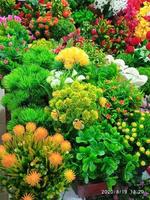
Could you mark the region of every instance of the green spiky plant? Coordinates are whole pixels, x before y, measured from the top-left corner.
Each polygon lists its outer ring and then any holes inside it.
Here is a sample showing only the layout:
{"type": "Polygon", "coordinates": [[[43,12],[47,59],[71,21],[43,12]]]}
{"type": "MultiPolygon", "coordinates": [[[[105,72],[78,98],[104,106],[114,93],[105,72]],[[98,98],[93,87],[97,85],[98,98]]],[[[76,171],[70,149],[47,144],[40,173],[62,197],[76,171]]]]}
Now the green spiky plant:
{"type": "Polygon", "coordinates": [[[48,101],[49,99],[47,90],[49,90],[49,86],[45,79],[49,76],[49,71],[40,67],[36,65],[31,65],[29,66],[23,66],[19,67],[12,71],[9,75],[5,76],[2,82],[3,85],[6,91],[6,95],[3,97],[2,102],[5,107],[11,112],[11,120],[9,124],[9,129],[18,123],[22,123],[29,121],[34,121],[37,123],[39,122],[44,123],[47,121],[45,119],[46,115],[44,112],[44,108],[47,104],[48,106],[48,101]]]}

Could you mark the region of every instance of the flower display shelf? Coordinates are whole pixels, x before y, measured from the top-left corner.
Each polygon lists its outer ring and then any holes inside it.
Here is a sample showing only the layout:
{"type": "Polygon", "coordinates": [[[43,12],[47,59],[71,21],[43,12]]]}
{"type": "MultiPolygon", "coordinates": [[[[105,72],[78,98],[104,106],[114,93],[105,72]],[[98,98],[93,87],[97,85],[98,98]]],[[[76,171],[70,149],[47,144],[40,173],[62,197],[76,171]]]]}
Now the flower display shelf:
{"type": "Polygon", "coordinates": [[[74,189],[77,195],[81,198],[93,197],[95,196],[102,195],[105,190],[107,190],[107,186],[105,182],[102,182],[98,183],[91,183],[83,185],[82,184],[78,184],[74,185],[74,189]]]}

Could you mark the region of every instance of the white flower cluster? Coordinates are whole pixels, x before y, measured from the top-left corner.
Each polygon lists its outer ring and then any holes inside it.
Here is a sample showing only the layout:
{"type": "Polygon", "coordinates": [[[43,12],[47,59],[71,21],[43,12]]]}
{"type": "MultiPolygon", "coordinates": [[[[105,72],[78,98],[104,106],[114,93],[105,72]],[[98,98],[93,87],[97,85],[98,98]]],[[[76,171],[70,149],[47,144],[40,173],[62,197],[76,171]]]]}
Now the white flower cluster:
{"type": "Polygon", "coordinates": [[[108,55],[106,57],[107,62],[110,63],[114,63],[119,67],[120,71],[121,74],[128,80],[133,84],[137,86],[137,87],[141,87],[142,86],[148,81],[148,77],[145,75],[140,75],[138,70],[137,69],[133,67],[129,67],[125,64],[124,60],[120,59],[114,59],[113,56],[109,55],[108,55]]]}
{"type": "Polygon", "coordinates": [[[114,14],[112,15],[117,15],[118,13],[126,8],[128,3],[128,0],[95,0],[94,5],[95,8],[100,10],[102,13],[106,7],[109,3],[109,7],[108,11],[110,11],[114,14]]]}
{"type": "Polygon", "coordinates": [[[65,84],[70,84],[74,82],[74,80],[76,80],[80,82],[86,79],[86,77],[82,75],[78,75],[77,71],[75,70],[74,69],[71,75],[72,76],[67,77],[65,73],[65,71],[58,71],[54,70],[52,71],[51,71],[49,76],[46,81],[48,82],[46,83],[49,83],[53,89],[55,89],[61,85],[62,83],[65,84]]]}

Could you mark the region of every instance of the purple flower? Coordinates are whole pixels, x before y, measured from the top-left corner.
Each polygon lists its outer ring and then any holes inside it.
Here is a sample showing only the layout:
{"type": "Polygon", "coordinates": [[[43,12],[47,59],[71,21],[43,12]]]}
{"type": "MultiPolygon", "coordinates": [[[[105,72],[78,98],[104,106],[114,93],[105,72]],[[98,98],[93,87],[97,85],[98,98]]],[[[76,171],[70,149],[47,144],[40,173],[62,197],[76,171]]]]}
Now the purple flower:
{"type": "Polygon", "coordinates": [[[144,192],[143,195],[145,197],[146,197],[150,194],[148,192],[144,192]]]}

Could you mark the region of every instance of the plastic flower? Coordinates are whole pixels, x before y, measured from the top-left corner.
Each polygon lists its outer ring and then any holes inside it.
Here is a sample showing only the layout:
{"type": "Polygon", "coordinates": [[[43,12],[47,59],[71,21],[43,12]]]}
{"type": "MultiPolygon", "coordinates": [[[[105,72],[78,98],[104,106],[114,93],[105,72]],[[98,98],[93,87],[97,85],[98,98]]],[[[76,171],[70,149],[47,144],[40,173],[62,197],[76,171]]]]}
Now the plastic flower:
{"type": "Polygon", "coordinates": [[[29,173],[25,178],[25,182],[31,186],[34,187],[35,186],[40,182],[41,178],[41,174],[36,171],[33,171],[29,173]]]}
{"type": "Polygon", "coordinates": [[[4,133],[2,136],[2,141],[5,142],[3,143],[8,142],[12,140],[12,135],[9,133],[4,133]]]}
{"type": "Polygon", "coordinates": [[[70,48],[66,48],[63,50],[57,55],[55,59],[60,62],[64,63],[64,67],[67,69],[72,69],[73,67],[73,65],[78,64],[81,66],[85,66],[89,64],[89,58],[87,54],[81,49],[76,47],[72,47],[70,48]]]}
{"type": "Polygon", "coordinates": [[[2,145],[0,145],[0,157],[2,157],[6,152],[6,150],[4,146],[2,145]]]}
{"type": "Polygon", "coordinates": [[[61,149],[63,152],[67,152],[71,150],[71,143],[68,141],[63,141],[61,145],[61,149]]]}
{"type": "Polygon", "coordinates": [[[17,158],[16,158],[15,154],[7,154],[5,155],[4,155],[1,161],[2,166],[6,168],[10,168],[14,166],[17,162],[17,158]]]}
{"type": "Polygon", "coordinates": [[[56,133],[53,137],[53,142],[59,145],[60,144],[64,141],[64,139],[63,135],[62,135],[58,133],[56,133]]]}
{"type": "Polygon", "coordinates": [[[70,182],[74,181],[76,177],[74,172],[71,170],[69,169],[65,171],[64,174],[65,178],[67,181],[67,182],[71,183],[70,182]]]}
{"type": "Polygon", "coordinates": [[[58,112],[55,110],[54,109],[51,113],[51,116],[53,120],[57,121],[59,116],[58,112]]]}
{"type": "Polygon", "coordinates": [[[99,100],[99,104],[103,107],[105,107],[106,103],[107,103],[107,99],[105,97],[101,97],[99,100]]]}
{"type": "Polygon", "coordinates": [[[14,134],[17,136],[22,136],[24,134],[25,130],[24,126],[20,125],[16,125],[13,129],[14,134]]]}
{"type": "Polygon", "coordinates": [[[54,166],[54,167],[58,167],[58,165],[61,165],[63,160],[63,157],[59,154],[61,153],[55,152],[53,153],[49,156],[49,158],[50,164],[54,166]]]}
{"type": "Polygon", "coordinates": [[[33,195],[31,194],[26,194],[20,199],[23,200],[34,200],[33,195]]]}
{"type": "Polygon", "coordinates": [[[48,132],[47,129],[43,128],[44,127],[41,127],[37,128],[34,134],[34,137],[35,141],[40,141],[44,139],[48,136],[48,132]]]}
{"type": "Polygon", "coordinates": [[[75,119],[73,123],[74,128],[77,130],[79,130],[84,129],[84,125],[83,121],[79,120],[80,119],[75,119]]]}
{"type": "Polygon", "coordinates": [[[31,122],[28,122],[26,125],[26,131],[29,132],[34,132],[36,129],[37,128],[35,123],[31,122]]]}

